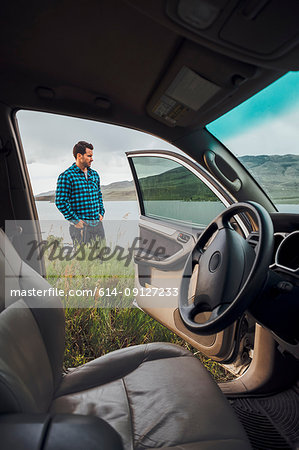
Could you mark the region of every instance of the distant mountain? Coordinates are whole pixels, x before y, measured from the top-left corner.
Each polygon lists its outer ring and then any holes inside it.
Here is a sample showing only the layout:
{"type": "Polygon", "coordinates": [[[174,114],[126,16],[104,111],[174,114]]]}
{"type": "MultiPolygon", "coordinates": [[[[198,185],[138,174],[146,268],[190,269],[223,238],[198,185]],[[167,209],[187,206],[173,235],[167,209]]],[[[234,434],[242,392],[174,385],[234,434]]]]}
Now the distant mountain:
{"type": "Polygon", "coordinates": [[[184,167],[181,166],[160,174],[141,178],[139,181],[141,190],[144,197],[149,201],[156,200],[171,200],[194,201],[217,201],[217,198],[214,193],[191,172],[184,167]]]}
{"type": "Polygon", "coordinates": [[[43,196],[48,197],[46,196],[51,196],[55,195],[55,191],[51,190],[53,191],[48,191],[37,195],[39,196],[43,196]]]}
{"type": "Polygon", "coordinates": [[[295,203],[299,203],[299,155],[288,154],[286,155],[273,155],[245,156],[238,158],[242,163],[264,189],[275,203],[295,203]]]}
{"type": "MultiPolygon", "coordinates": [[[[134,181],[123,181],[119,182],[114,182],[108,185],[102,185],[101,188],[103,195],[105,201],[125,201],[136,200],[135,188],[133,182],[134,181]]],[[[54,202],[55,198],[55,191],[52,190],[35,195],[35,200],[40,201],[47,201],[54,202]]]]}
{"type": "MultiPolygon", "coordinates": [[[[269,195],[275,203],[299,203],[299,156],[291,154],[286,155],[275,155],[243,156],[239,158],[241,162],[248,170],[269,195]]],[[[141,189],[149,200],[166,200],[170,199],[174,200],[197,201],[211,201],[215,200],[214,194],[204,185],[196,180],[194,175],[191,172],[187,174],[183,166],[169,171],[162,174],[145,177],[140,180],[141,189]]],[[[135,190],[133,181],[121,181],[101,186],[104,201],[117,201],[136,200],[135,190]]],[[[55,197],[55,191],[48,191],[36,195],[35,199],[41,201],[54,201],[55,197]]]]}
{"type": "Polygon", "coordinates": [[[125,201],[136,200],[135,187],[133,181],[122,181],[118,182],[114,182],[108,185],[101,186],[102,193],[105,201],[125,201]]]}

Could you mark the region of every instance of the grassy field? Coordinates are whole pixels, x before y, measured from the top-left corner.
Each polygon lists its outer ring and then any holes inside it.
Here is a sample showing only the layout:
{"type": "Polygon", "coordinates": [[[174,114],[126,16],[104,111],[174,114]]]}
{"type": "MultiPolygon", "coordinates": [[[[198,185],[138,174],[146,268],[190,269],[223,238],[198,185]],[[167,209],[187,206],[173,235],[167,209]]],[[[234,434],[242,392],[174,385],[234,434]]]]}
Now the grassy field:
{"type": "MultiPolygon", "coordinates": [[[[113,258],[102,263],[97,260],[89,260],[91,249],[85,248],[84,260],[80,260],[80,255],[68,261],[64,258],[57,257],[61,250],[57,249],[53,254],[53,247],[49,247],[45,253],[47,276],[48,280],[52,286],[64,291],[63,298],[66,316],[66,344],[64,364],[65,369],[83,364],[97,357],[118,349],[134,345],[155,342],[170,342],[188,349],[201,360],[217,381],[225,381],[233,376],[217,363],[207,358],[175,334],[138,309],[132,306],[133,298],[129,297],[119,296],[108,299],[99,295],[100,288],[104,289],[116,287],[118,291],[123,291],[127,287],[134,288],[134,268],[132,263],[126,267],[123,262],[113,258]],[[83,295],[85,291],[90,295],[83,295]],[[71,291],[75,295],[70,295],[71,291]]],[[[53,242],[55,238],[50,238],[49,243],[53,242]]]]}
{"type": "Polygon", "coordinates": [[[99,309],[95,308],[83,309],[77,309],[71,308],[66,310],[66,335],[65,368],[78,366],[95,358],[117,349],[139,344],[154,342],[170,342],[181,346],[191,351],[195,356],[199,358],[217,381],[223,381],[234,378],[220,365],[203,355],[175,334],[148,316],[137,308],[123,309],[99,309]]]}

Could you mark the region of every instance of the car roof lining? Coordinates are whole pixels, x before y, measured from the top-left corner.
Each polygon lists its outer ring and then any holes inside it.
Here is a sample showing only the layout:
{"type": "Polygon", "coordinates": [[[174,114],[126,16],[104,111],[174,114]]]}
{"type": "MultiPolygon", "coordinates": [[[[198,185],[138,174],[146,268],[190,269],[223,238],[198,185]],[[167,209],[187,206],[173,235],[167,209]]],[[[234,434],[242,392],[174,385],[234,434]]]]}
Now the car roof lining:
{"type": "Polygon", "coordinates": [[[279,58],[268,68],[256,65],[257,60],[244,62],[246,55],[241,56],[242,61],[227,55],[227,51],[223,48],[222,54],[215,52],[215,46],[201,38],[201,45],[195,44],[194,34],[182,27],[171,22],[163,12],[163,18],[152,15],[152,8],[164,11],[164,1],[146,2],[112,0],[75,2],[54,0],[41,2],[30,0],[26,4],[6,2],[2,5],[0,34],[2,35],[0,50],[2,55],[0,80],[2,88],[1,101],[14,108],[25,108],[79,117],[127,126],[148,132],[173,142],[210,122],[267,85],[286,71],[287,67],[280,67],[279,58]],[[177,70],[185,64],[207,79],[223,87],[223,98],[211,100],[208,110],[205,106],[183,127],[170,127],[150,117],[146,111],[147,106],[161,91],[166,79],[170,82],[174,75],[173,66],[177,70]],[[233,78],[238,72],[245,75],[245,82],[239,86],[232,85],[233,78]],[[40,95],[39,87],[48,88],[49,97],[40,95]],[[101,108],[101,99],[107,100],[109,108],[101,108]]]}
{"type": "Polygon", "coordinates": [[[123,0],[142,14],[146,15],[170,30],[192,41],[209,48],[214,51],[254,65],[280,70],[299,70],[299,36],[297,22],[297,16],[299,12],[299,3],[295,0],[286,0],[282,2],[275,0],[221,0],[196,0],[196,8],[193,1],[187,15],[195,14],[195,9],[201,10],[201,16],[208,15],[207,6],[219,8],[219,13],[215,20],[207,27],[197,28],[180,19],[177,10],[182,8],[182,3],[188,4],[188,0],[156,0],[152,2],[145,0],[123,0]],[[263,47],[266,40],[267,46],[263,47]],[[247,30],[242,30],[243,26],[247,30]]]}

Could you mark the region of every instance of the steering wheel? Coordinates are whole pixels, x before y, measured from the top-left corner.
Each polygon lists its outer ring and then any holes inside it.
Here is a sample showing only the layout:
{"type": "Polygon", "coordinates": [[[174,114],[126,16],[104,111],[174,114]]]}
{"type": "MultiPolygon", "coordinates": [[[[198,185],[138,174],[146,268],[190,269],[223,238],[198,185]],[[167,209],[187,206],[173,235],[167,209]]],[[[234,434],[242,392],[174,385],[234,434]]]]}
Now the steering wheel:
{"type": "Polygon", "coordinates": [[[241,316],[261,290],[266,280],[273,250],[273,224],[268,212],[260,204],[253,202],[244,202],[231,205],[214,219],[201,234],[198,241],[186,263],[182,281],[179,305],[179,312],[182,320],[188,329],[198,334],[214,334],[224,329],[241,316]],[[258,225],[259,237],[257,244],[254,249],[232,226],[230,220],[233,216],[245,212],[249,212],[254,214],[258,225]],[[188,298],[190,278],[197,264],[198,266],[195,293],[192,298],[188,298]],[[209,319],[203,323],[196,322],[196,315],[207,311],[211,312],[209,319]]]}

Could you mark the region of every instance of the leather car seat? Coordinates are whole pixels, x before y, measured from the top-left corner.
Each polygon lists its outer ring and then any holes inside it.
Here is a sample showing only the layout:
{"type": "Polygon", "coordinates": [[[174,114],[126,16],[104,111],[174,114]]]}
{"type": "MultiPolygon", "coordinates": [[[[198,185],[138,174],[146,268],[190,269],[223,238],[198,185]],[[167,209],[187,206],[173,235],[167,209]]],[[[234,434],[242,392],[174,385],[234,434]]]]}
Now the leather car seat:
{"type": "Polygon", "coordinates": [[[200,361],[184,349],[168,343],[155,343],[131,347],[113,352],[63,374],[64,336],[64,312],[59,298],[47,296],[13,298],[10,294],[10,289],[49,289],[49,284],[27,264],[23,262],[6,236],[1,229],[0,234],[0,255],[1,273],[6,275],[5,284],[1,294],[0,333],[0,420],[1,448],[44,449],[92,449],[113,448],[138,449],[151,448],[221,450],[246,450],[251,448],[244,431],[228,402],[200,361]]]}

